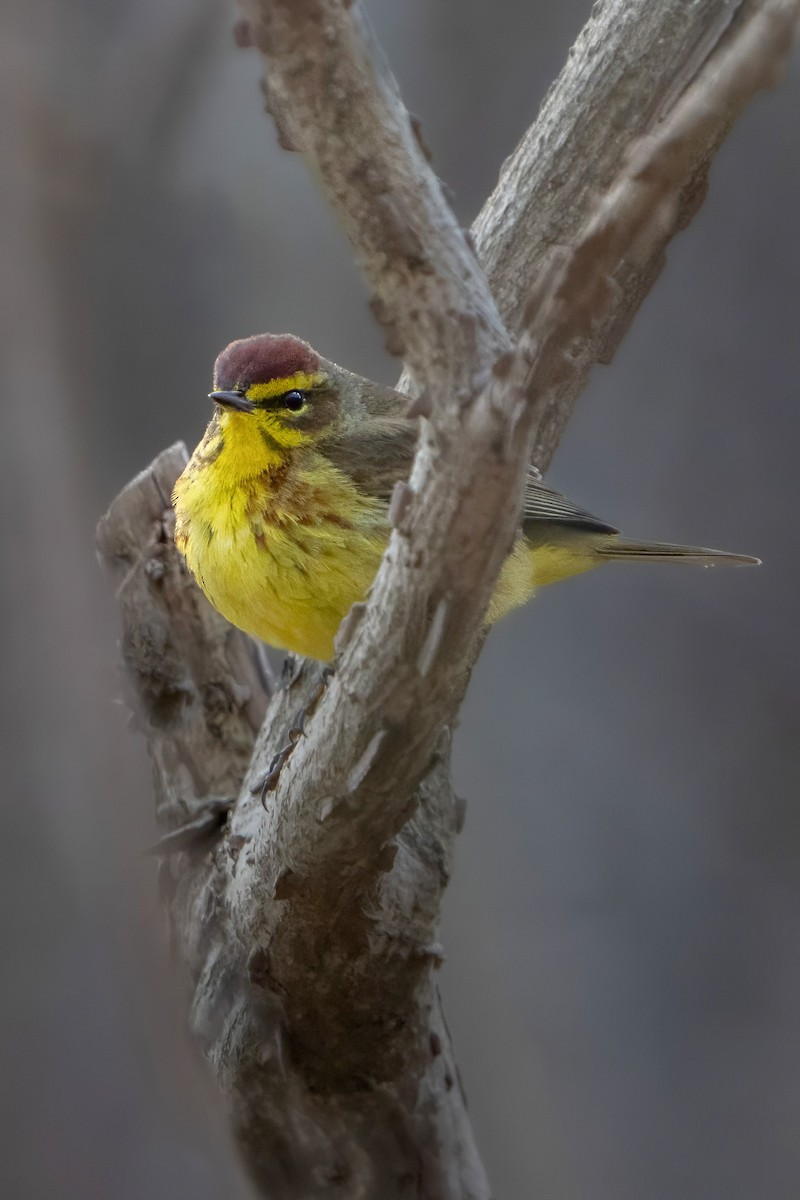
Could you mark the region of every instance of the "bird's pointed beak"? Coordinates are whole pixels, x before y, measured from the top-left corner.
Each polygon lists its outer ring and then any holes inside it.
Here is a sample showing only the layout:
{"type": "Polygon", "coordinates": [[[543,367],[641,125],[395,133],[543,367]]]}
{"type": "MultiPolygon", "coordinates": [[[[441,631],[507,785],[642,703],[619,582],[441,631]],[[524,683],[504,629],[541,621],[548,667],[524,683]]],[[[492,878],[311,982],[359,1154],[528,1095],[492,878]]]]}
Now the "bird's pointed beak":
{"type": "Polygon", "coordinates": [[[235,390],[212,391],[208,396],[215,402],[225,407],[230,408],[243,413],[251,413],[255,410],[253,403],[247,399],[243,392],[235,390]]]}

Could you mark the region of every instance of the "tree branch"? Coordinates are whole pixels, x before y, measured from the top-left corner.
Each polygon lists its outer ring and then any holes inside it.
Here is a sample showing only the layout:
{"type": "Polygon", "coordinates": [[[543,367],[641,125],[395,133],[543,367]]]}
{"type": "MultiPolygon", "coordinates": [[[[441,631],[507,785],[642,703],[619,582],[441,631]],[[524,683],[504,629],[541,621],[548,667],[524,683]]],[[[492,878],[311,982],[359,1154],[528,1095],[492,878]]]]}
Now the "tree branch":
{"type": "MultiPolygon", "coordinates": [[[[362,1195],[484,1198],[490,1194],[471,1133],[435,985],[439,904],[460,812],[447,778],[449,727],[455,719],[489,596],[515,532],[522,480],[533,445],[545,462],[593,360],[606,356],[654,278],[669,236],[694,212],[708,161],[736,114],[784,58],[798,15],[798,2],[688,4],[614,0],[598,7],[536,123],[506,168],[475,233],[500,310],[520,344],[513,352],[484,274],[443,200],[391,78],[378,61],[359,10],[331,0],[244,0],[250,33],[268,63],[266,94],[284,143],[300,148],[317,171],[374,289],[376,314],[408,361],[428,413],[412,478],[394,496],[392,540],[367,605],[356,607],[340,631],[336,674],[322,694],[314,671],[299,670],[275,693],[225,836],[169,855],[164,868],[171,922],[195,988],[193,1019],[230,1102],[254,1174],[270,1196],[362,1195]],[[297,722],[298,707],[311,716],[263,809],[253,789],[297,722]]],[[[145,499],[146,522],[125,515],[147,479],[108,513],[100,540],[104,556],[115,556],[124,621],[134,631],[140,618],[128,596],[150,611],[153,584],[141,584],[154,555],[136,550],[154,526],[152,501],[145,499]]],[[[165,793],[186,790],[186,761],[162,751],[158,723],[160,687],[139,690],[165,793]]],[[[170,645],[191,591],[172,548],[158,535],[170,579],[184,580],[168,597],[167,629],[158,645],[170,645]]],[[[234,787],[253,733],[240,695],[231,754],[234,787]]],[[[206,736],[191,737],[190,763],[204,763],[210,734],[204,706],[195,698],[188,707],[206,736]]],[[[198,657],[195,634],[180,641],[179,664],[214,654],[220,671],[219,630],[198,657]]],[[[126,636],[130,661],[141,676],[152,639],[126,636]]],[[[161,509],[178,462],[156,464],[161,509]]],[[[195,798],[212,794],[194,765],[195,798]]],[[[188,691],[204,697],[199,666],[188,691]]]]}
{"type": "MultiPolygon", "coordinates": [[[[590,17],[571,50],[564,68],[546,96],[539,115],[501,171],[498,183],[471,229],[501,314],[514,336],[522,332],[529,289],[552,250],[573,245],[598,201],[618,174],[632,141],[656,130],[683,93],[703,72],[711,57],[754,11],[753,0],[723,0],[702,4],[665,0],[656,5],[609,0],[594,5],[590,17]]],[[[739,111],[720,107],[696,148],[696,158],[687,168],[672,226],[665,226],[649,260],[633,264],[623,260],[615,267],[618,299],[604,321],[578,339],[572,349],[573,371],[550,397],[536,440],[532,460],[545,471],[593,364],[610,362],[636,312],[666,263],[665,248],[672,236],[690,222],[706,196],[708,167],[739,111]]]]}
{"type": "MultiPolygon", "coordinates": [[[[279,861],[294,861],[309,888],[317,872],[324,892],[332,870],[353,880],[353,863],[370,862],[407,819],[410,796],[426,768],[439,730],[453,721],[463,691],[469,659],[495,579],[513,538],[521,482],[539,423],[560,395],[573,395],[586,375],[585,353],[566,358],[576,341],[589,347],[631,304],[614,276],[647,273],[681,218],[681,200],[708,150],[757,87],[767,83],[790,42],[797,6],[774,1],[748,13],[630,161],[607,201],[595,200],[595,212],[573,249],[553,257],[527,313],[533,328],[512,372],[506,358],[488,362],[480,334],[487,287],[471,262],[459,280],[452,273],[463,258],[463,241],[452,219],[447,220],[435,181],[409,131],[411,124],[384,75],[376,77],[359,26],[335,0],[252,2],[247,4],[256,43],[268,59],[267,95],[292,143],[303,148],[319,172],[391,323],[405,342],[418,335],[413,368],[426,392],[436,397],[395,531],[364,614],[339,652],[338,669],[319,712],[284,773],[272,808],[254,838],[254,881],[242,882],[243,894],[272,885],[279,861]],[[385,223],[374,216],[376,180],[384,181],[392,218],[385,223]],[[461,347],[458,363],[434,348],[427,354],[431,326],[449,349],[461,347]],[[354,138],[346,114],[358,112],[354,138]],[[499,377],[485,385],[490,365],[499,377]]],[[[237,906],[248,923],[254,910],[249,901],[237,906]]]]}

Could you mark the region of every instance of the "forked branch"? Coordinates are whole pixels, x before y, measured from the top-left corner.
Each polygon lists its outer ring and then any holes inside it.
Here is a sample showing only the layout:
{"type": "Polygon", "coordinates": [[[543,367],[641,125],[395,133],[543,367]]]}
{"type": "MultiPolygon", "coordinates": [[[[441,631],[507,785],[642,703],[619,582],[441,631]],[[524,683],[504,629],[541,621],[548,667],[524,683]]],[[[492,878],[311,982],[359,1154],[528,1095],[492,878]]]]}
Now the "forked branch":
{"type": "Polygon", "coordinates": [[[165,855],[162,877],[173,932],[194,988],[192,1019],[228,1099],[245,1153],[264,1194],[273,1197],[355,1196],[487,1200],[489,1190],[472,1135],[435,984],[439,907],[460,812],[448,782],[449,739],[494,581],[515,531],[521,481],[531,455],[545,464],[593,361],[606,360],[658,272],[668,239],[690,219],[702,196],[708,162],[738,113],[757,89],[774,81],[798,23],[799,0],[607,1],[596,6],[542,112],[511,159],[473,231],[478,257],[454,219],[357,5],[331,0],[242,0],[240,39],[255,42],[266,60],[266,94],[284,144],[303,152],[318,173],[373,289],[375,313],[412,370],[419,412],[428,413],[412,478],[394,497],[392,541],[367,604],[354,609],[341,630],[336,674],[323,691],[313,666],[292,670],[274,694],[245,778],[241,780],[264,682],[255,667],[237,668],[240,635],[227,635],[185,575],[153,509],[154,494],[164,507],[178,460],[164,456],[115,503],[101,527],[101,548],[121,600],[128,657],[169,823],[230,788],[229,824],[165,855]],[[263,810],[257,786],[301,708],[311,715],[263,810]],[[218,761],[220,733],[229,751],[227,776],[218,761]]]}
{"type": "Polygon", "coordinates": [[[687,217],[687,192],[695,193],[711,152],[754,91],[771,83],[790,46],[799,8],[786,0],[746,6],[684,88],[688,63],[674,64],[668,108],[655,108],[650,132],[628,142],[615,180],[604,194],[595,193],[571,245],[543,255],[516,323],[523,336],[516,356],[498,355],[504,344],[495,327],[485,279],[466,250],[389,78],[375,66],[355,7],[349,10],[334,0],[245,0],[255,40],[267,59],[266,92],[283,131],[317,168],[392,328],[408,348],[414,377],[426,396],[435,397],[396,529],[366,610],[340,655],[336,678],[281,781],[274,804],[255,841],[256,875],[268,880],[267,863],[287,852],[310,875],[339,861],[345,870],[370,845],[373,857],[404,823],[411,793],[424,773],[440,729],[453,721],[466,682],[466,667],[495,581],[514,534],[522,478],[543,423],[552,423],[554,400],[567,404],[586,375],[585,353],[632,305],[618,279],[649,276],[669,237],[687,217]],[[340,807],[346,815],[341,822],[319,819],[340,807]],[[309,827],[299,831],[298,812],[307,814],[309,827]]]}

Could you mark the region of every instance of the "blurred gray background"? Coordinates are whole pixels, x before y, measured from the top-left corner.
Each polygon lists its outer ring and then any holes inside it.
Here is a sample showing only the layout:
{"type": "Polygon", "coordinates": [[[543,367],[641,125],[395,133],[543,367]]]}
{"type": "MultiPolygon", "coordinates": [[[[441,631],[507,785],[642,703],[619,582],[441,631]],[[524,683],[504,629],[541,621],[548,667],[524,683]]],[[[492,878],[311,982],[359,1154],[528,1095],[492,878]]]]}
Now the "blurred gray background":
{"type": "MultiPolygon", "coordinates": [[[[748,110],[716,162],[704,211],[671,248],[669,266],[610,368],[596,369],[549,476],[579,502],[635,535],[696,542],[762,555],[761,571],[715,572],[623,565],[550,589],[492,634],[472,684],[457,741],[456,773],[469,810],[446,907],[444,991],[477,1133],[497,1197],[556,1200],[795,1200],[800,1191],[800,1077],[798,848],[800,785],[797,504],[800,253],[800,66],[796,55],[788,79],[748,110]]],[[[331,358],[391,383],[395,378],[345,243],[299,159],[281,152],[261,109],[256,57],[233,50],[227,5],[209,0],[6,0],[0,20],[0,306],[4,376],[0,510],[3,552],[3,764],[0,1193],[14,1200],[167,1200],[246,1196],[211,1087],[183,1032],[182,996],[167,967],[150,866],[139,857],[152,835],[147,757],[116,704],[114,611],[93,558],[93,522],[117,490],[167,443],[201,436],[214,355],[229,339],[267,329],[300,333],[331,358]]],[[[474,216],[589,14],[589,1],[372,0],[367,6],[464,224],[474,216]]]]}

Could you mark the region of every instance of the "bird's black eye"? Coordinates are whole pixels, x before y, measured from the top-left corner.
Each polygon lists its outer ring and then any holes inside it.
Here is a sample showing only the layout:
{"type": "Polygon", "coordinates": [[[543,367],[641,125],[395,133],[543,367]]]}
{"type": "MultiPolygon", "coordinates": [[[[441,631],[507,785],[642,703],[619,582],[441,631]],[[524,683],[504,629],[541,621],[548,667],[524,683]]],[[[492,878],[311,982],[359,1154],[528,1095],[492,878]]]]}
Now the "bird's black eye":
{"type": "Polygon", "coordinates": [[[298,390],[291,390],[283,395],[282,400],[283,406],[291,411],[295,412],[299,411],[305,406],[307,397],[305,393],[298,390]]]}

